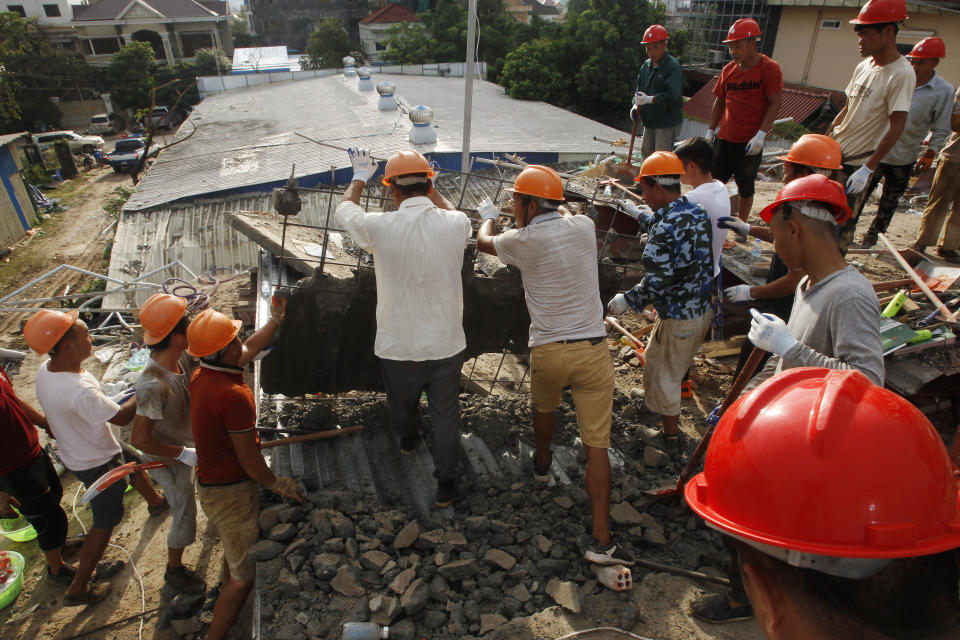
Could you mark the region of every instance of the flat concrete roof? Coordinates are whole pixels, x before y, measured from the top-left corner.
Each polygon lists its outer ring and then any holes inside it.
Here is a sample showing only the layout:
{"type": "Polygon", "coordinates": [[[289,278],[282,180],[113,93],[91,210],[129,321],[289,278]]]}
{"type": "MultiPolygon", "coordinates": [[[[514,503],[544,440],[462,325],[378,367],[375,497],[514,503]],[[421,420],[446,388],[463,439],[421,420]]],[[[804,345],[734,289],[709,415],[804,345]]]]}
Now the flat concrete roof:
{"type": "MultiPolygon", "coordinates": [[[[265,190],[284,183],[294,162],[301,186],[349,181],[351,169],[344,147],[367,146],[375,157],[386,158],[399,150],[413,147],[407,138],[411,122],[403,111],[379,112],[377,91],[359,92],[356,79],[337,75],[227,92],[205,98],[182,126],[175,139],[190,138],[161,152],[124,208],[129,211],[143,210],[200,196],[265,190]],[[300,137],[297,132],[324,144],[317,144],[300,137]]],[[[594,136],[612,140],[630,135],[544,102],[513,100],[495,83],[474,80],[471,154],[491,157],[495,154],[517,153],[533,164],[587,159],[612,153],[610,145],[593,140],[594,136]]],[[[433,109],[437,143],[415,146],[443,169],[460,170],[464,78],[451,78],[374,74],[374,84],[386,80],[397,84],[397,95],[411,107],[422,104],[433,109]]]]}

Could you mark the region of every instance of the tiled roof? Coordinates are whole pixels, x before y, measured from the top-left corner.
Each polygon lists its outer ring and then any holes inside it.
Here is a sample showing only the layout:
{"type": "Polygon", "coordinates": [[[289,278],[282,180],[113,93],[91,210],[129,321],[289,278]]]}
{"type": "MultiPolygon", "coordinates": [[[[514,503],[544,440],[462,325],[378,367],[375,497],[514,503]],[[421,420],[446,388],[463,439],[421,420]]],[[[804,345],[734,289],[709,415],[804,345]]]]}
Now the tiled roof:
{"type": "MultiPolygon", "coordinates": [[[[808,88],[801,88],[785,85],[782,94],[782,101],[776,119],[791,117],[798,123],[802,123],[830,97],[830,92],[812,90],[808,88]]],[[[709,121],[714,100],[713,90],[716,85],[719,76],[715,76],[688,101],[684,104],[683,109],[684,114],[702,120],[709,121]]]]}
{"type": "MultiPolygon", "coordinates": [[[[215,17],[219,13],[213,8],[216,4],[224,8],[226,3],[222,2],[206,2],[212,8],[208,8],[196,0],[138,0],[144,4],[170,19],[215,17]]],[[[74,5],[73,22],[116,20],[134,0],[101,0],[92,5],[74,5]]],[[[218,15],[225,15],[226,8],[223,13],[218,15]]]]}
{"type": "Polygon", "coordinates": [[[360,22],[364,24],[387,24],[405,22],[416,22],[421,21],[416,14],[400,4],[389,2],[387,5],[375,11],[361,20],[360,22]]]}

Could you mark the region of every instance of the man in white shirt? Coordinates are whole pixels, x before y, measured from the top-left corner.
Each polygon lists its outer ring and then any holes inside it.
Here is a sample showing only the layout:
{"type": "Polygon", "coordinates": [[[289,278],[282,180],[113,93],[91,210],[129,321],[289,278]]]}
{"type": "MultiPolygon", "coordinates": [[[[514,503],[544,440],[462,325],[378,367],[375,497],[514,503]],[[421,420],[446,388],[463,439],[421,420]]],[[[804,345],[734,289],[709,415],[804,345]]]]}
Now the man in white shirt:
{"type": "Polygon", "coordinates": [[[374,350],[380,361],[389,408],[391,428],[400,439],[401,453],[412,454],[420,438],[419,398],[425,389],[434,437],[434,459],[438,481],[436,507],[447,507],[459,494],[456,484],[459,447],[459,381],[466,344],[462,323],[463,299],[461,273],[464,249],[472,234],[471,221],[433,188],[431,166],[424,156],[414,150],[398,152],[386,162],[383,183],[392,190],[396,211],[367,213],[358,204],[366,182],[379,168],[366,149],[349,150],[355,174],[335,212],[336,219],[357,244],[374,256],[377,287],[377,329],[374,350]]]}
{"type": "Polygon", "coordinates": [[[685,173],[680,176],[681,183],[693,188],[685,194],[687,199],[701,205],[706,211],[711,221],[714,268],[714,278],[719,277],[721,268],[721,257],[724,243],[728,232],[717,224],[720,219],[731,215],[730,196],[725,185],[712,177],[711,169],[713,151],[711,146],[702,136],[686,140],[676,148],[675,153],[684,165],[685,173]]]}

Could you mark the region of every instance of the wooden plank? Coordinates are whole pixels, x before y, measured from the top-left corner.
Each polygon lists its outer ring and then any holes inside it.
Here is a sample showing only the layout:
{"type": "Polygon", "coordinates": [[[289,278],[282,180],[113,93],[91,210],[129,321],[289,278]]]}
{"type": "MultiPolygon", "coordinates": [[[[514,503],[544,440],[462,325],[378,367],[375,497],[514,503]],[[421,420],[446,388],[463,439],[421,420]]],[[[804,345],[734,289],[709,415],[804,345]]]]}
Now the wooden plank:
{"type": "Polygon", "coordinates": [[[738,355],[741,353],[741,347],[735,348],[721,349],[715,351],[703,352],[703,356],[707,358],[712,358],[714,359],[738,355]]]}

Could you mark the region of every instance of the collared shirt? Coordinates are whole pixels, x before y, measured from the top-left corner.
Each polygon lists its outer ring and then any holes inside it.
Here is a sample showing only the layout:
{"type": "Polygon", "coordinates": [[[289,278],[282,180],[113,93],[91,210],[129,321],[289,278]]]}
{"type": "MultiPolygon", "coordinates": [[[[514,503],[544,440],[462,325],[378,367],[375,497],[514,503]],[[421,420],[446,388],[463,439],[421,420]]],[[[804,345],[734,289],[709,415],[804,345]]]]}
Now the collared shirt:
{"type": "MultiPolygon", "coordinates": [[[[945,161],[955,163],[960,162],[960,134],[953,132],[947,142],[941,153],[941,159],[945,161]]],[[[960,88],[958,88],[954,98],[953,105],[952,116],[956,116],[960,115],[960,88]]]]}
{"type": "Polygon", "coordinates": [[[710,218],[702,206],[682,197],[655,211],[652,216],[640,216],[641,232],[650,233],[641,259],[646,274],[641,281],[625,294],[628,304],[640,313],[651,302],[661,317],[685,320],[701,317],[710,310],[714,268],[711,245],[712,235],[710,218]]]}
{"type": "Polygon", "coordinates": [[[665,53],[658,65],[654,66],[649,58],[641,65],[637,80],[637,90],[655,97],[655,103],[640,106],[638,110],[642,124],[652,129],[665,128],[677,126],[683,123],[682,104],[682,95],[683,73],[680,63],[670,53],[665,53]]]}
{"type": "Polygon", "coordinates": [[[930,80],[924,84],[915,88],[912,96],[911,105],[903,132],[895,145],[883,159],[883,164],[896,165],[913,164],[917,159],[923,142],[929,131],[932,135],[929,142],[929,148],[937,153],[941,150],[947,137],[951,133],[950,122],[954,98],[954,88],[945,80],[935,72],[930,80]]]}
{"type": "Polygon", "coordinates": [[[335,218],[357,244],[374,255],[377,290],[377,329],[374,351],[379,358],[404,361],[419,361],[445,359],[463,351],[466,345],[462,322],[463,297],[461,272],[465,247],[472,234],[471,222],[463,212],[438,208],[426,197],[412,197],[403,201],[397,211],[366,213],[360,206],[348,201],[338,204],[335,218]]]}

